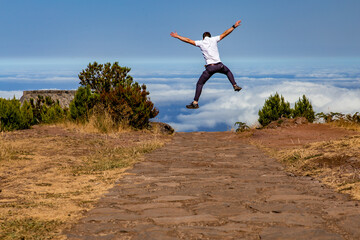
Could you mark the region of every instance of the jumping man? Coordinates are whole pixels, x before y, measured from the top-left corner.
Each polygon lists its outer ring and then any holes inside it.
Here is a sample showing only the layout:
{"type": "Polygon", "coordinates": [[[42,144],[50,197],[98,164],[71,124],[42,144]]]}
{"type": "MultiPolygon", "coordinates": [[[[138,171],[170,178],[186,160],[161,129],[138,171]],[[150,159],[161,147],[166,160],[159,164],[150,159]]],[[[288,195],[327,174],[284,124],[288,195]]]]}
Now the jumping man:
{"type": "Polygon", "coordinates": [[[237,85],[234,79],[232,72],[222,63],[220,59],[218,50],[217,43],[228,35],[236,28],[240,25],[241,21],[242,20],[238,20],[234,25],[219,36],[211,37],[211,35],[208,31],[203,33],[203,40],[195,41],[185,37],[178,35],[177,32],[171,32],[171,36],[185,42],[195,46],[200,47],[202,53],[206,62],[205,70],[200,77],[197,83],[194,101],[188,105],[185,106],[190,109],[195,109],[199,108],[198,101],[203,87],[206,82],[213,74],[218,73],[226,74],[235,91],[240,91],[242,88],[237,85]]]}

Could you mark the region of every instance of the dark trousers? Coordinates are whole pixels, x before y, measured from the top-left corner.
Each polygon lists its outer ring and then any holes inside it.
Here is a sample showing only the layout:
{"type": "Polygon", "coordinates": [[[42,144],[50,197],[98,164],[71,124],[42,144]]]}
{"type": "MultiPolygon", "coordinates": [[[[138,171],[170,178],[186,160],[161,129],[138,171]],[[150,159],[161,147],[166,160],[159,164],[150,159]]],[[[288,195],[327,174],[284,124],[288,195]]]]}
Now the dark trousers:
{"type": "Polygon", "coordinates": [[[214,74],[217,73],[221,73],[227,75],[228,78],[232,85],[235,85],[236,83],[234,79],[234,77],[232,73],[225,65],[220,62],[220,63],[215,64],[206,66],[206,69],[202,74],[199,79],[196,86],[196,90],[195,94],[194,101],[198,101],[202,91],[202,89],[207,80],[214,74]]]}

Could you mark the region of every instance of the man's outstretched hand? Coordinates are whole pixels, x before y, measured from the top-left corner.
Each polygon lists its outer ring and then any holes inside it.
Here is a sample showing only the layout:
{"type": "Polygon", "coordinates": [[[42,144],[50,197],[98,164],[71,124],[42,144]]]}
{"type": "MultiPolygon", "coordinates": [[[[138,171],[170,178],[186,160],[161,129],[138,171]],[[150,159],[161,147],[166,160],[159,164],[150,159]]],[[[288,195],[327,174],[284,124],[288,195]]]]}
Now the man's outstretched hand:
{"type": "Polygon", "coordinates": [[[241,24],[241,20],[237,21],[234,25],[236,27],[240,26],[241,24]]]}
{"type": "Polygon", "coordinates": [[[176,33],[178,32],[171,32],[170,35],[171,36],[175,38],[178,38],[180,36],[176,33]]]}
{"type": "Polygon", "coordinates": [[[176,33],[178,32],[171,32],[170,35],[171,36],[178,39],[182,41],[190,44],[196,46],[195,43],[196,42],[186,37],[180,36],[176,33]]]}

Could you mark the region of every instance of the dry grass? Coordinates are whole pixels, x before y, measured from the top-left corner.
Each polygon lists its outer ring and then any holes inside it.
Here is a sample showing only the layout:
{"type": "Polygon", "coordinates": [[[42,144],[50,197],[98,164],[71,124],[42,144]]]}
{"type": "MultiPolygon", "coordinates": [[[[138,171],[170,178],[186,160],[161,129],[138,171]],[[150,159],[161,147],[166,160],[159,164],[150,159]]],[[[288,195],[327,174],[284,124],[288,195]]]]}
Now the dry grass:
{"type": "Polygon", "coordinates": [[[57,126],[36,126],[34,129],[3,134],[0,137],[0,239],[47,239],[55,236],[59,239],[61,231],[75,221],[97,201],[101,195],[107,191],[128,167],[142,159],[143,154],[162,146],[169,139],[163,136],[142,132],[133,132],[129,130],[108,134],[90,133],[83,129],[79,130],[67,124],[67,129],[57,126]]]}
{"type": "Polygon", "coordinates": [[[336,122],[328,124],[305,124],[297,126],[284,127],[276,129],[267,129],[256,131],[249,139],[250,142],[266,152],[286,165],[288,171],[295,173],[297,175],[309,175],[334,188],[340,192],[349,194],[354,198],[360,200],[360,136],[358,132],[358,124],[351,124],[345,122],[336,122]]]}
{"type": "Polygon", "coordinates": [[[339,120],[335,121],[328,123],[327,124],[334,127],[338,127],[346,129],[360,132],[360,125],[359,123],[351,122],[343,120],[339,120]]]}
{"type": "Polygon", "coordinates": [[[73,122],[75,121],[66,120],[56,125],[61,126],[70,130],[73,130],[78,131],[84,133],[97,133],[116,134],[124,132],[130,132],[134,130],[125,122],[118,124],[115,123],[112,119],[110,115],[105,111],[104,114],[91,115],[89,121],[84,124],[78,123],[73,122]]]}
{"type": "Polygon", "coordinates": [[[271,151],[272,155],[276,157],[286,164],[289,170],[301,175],[308,175],[313,176],[341,192],[349,194],[354,198],[360,200],[360,136],[352,136],[340,140],[332,141],[327,141],[311,143],[299,148],[277,151],[271,151]]]}

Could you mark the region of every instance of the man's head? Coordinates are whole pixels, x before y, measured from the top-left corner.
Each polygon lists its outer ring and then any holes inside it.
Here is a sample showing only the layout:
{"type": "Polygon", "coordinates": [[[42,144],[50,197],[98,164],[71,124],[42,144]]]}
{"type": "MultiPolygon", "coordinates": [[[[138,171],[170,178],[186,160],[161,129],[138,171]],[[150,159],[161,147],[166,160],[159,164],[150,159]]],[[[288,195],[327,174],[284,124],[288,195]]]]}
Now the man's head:
{"type": "Polygon", "coordinates": [[[205,37],[211,37],[211,36],[210,32],[204,32],[203,35],[203,39],[205,39],[205,37]]]}

